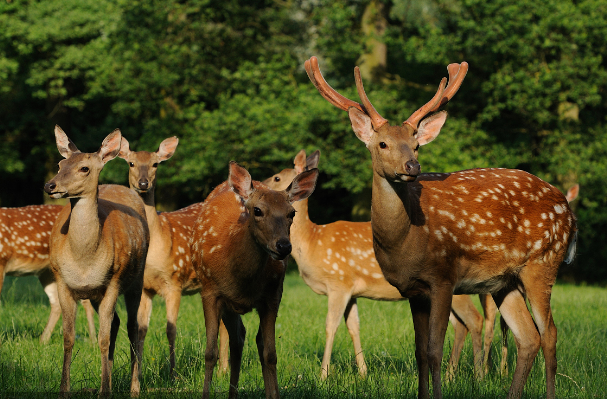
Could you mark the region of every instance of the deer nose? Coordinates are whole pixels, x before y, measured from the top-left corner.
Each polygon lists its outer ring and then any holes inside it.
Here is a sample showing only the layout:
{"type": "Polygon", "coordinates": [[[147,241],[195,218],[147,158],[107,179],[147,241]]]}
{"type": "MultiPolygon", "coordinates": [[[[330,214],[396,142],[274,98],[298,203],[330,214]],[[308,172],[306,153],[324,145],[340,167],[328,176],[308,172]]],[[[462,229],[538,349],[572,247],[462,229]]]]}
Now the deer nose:
{"type": "Polygon", "coordinates": [[[146,180],[140,180],[138,183],[139,188],[142,190],[147,190],[149,186],[149,182],[146,180]]]}
{"type": "Polygon", "coordinates": [[[415,176],[419,175],[421,171],[421,167],[418,161],[414,160],[411,160],[406,162],[405,167],[406,173],[411,176],[415,176]]]}
{"type": "Polygon", "coordinates": [[[47,182],[44,187],[45,192],[50,193],[56,188],[56,184],[53,182],[47,182]]]}
{"type": "Polygon", "coordinates": [[[283,258],[287,256],[291,253],[292,249],[292,246],[289,240],[285,239],[280,239],[282,240],[277,241],[276,246],[277,251],[283,258]]]}

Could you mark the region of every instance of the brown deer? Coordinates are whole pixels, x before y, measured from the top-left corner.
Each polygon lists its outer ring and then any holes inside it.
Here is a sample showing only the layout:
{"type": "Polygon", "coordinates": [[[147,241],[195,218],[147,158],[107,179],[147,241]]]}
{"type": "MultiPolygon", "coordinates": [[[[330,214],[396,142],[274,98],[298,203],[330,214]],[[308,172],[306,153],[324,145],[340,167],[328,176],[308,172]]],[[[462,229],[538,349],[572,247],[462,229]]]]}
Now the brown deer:
{"type": "MultiPolygon", "coordinates": [[[[173,212],[158,213],[155,208],[156,173],[159,163],[168,160],[173,156],[179,141],[177,137],[168,138],[162,141],[157,152],[139,151],[131,151],[129,142],[123,136],[119,156],[129,164],[129,184],[131,189],[137,192],[143,201],[150,233],[150,242],[144,274],[143,293],[138,315],[139,335],[139,353],[143,356],[143,347],[150,320],[153,297],[158,294],[166,301],[167,324],[166,333],[169,344],[170,376],[174,377],[176,325],[182,295],[192,295],[200,292],[201,286],[192,264],[189,242],[194,225],[202,208],[202,203],[197,203],[173,212]]],[[[221,368],[224,372],[227,368],[227,332],[221,322],[221,368]]]]}
{"type": "MultiPolygon", "coordinates": [[[[479,294],[479,296],[483,310],[485,331],[483,347],[482,375],[487,375],[489,368],[489,356],[494,334],[494,326],[497,313],[497,307],[491,296],[487,294],[479,294]]],[[[447,374],[448,379],[453,379],[466,336],[469,329],[468,324],[462,317],[454,307],[452,311],[450,318],[455,330],[455,338],[451,356],[448,367],[447,374]]],[[[509,329],[504,319],[500,318],[500,323],[502,338],[500,371],[503,376],[508,374],[507,354],[508,340],[507,333],[509,329]]],[[[470,296],[460,296],[465,298],[462,302],[462,308],[468,313],[464,316],[469,320],[476,318],[480,320],[482,317],[472,302],[470,296]],[[476,311],[476,316],[470,315],[476,311]]],[[[579,184],[576,184],[569,188],[565,196],[569,204],[579,196],[579,184]]],[[[482,328],[481,321],[472,325],[475,330],[482,328]]],[[[476,337],[473,332],[472,336],[473,342],[476,337]]]]}
{"type": "MultiPolygon", "coordinates": [[[[16,208],[0,208],[0,294],[5,276],[21,276],[36,275],[49,299],[51,310],[47,323],[40,337],[40,343],[47,343],[61,314],[57,290],[57,285],[49,268],[49,239],[53,225],[63,206],[57,205],[34,205],[16,208]]],[[[88,322],[90,340],[96,340],[96,332],[93,315],[94,309],[88,300],[81,301],[85,310],[88,322]]]]}
{"type": "MultiPolygon", "coordinates": [[[[387,282],[380,269],[374,254],[370,222],[337,221],[326,225],[317,225],[310,220],[308,213],[308,199],[293,204],[296,213],[291,231],[292,255],[297,263],[300,274],[306,283],[315,293],[328,296],[328,311],[326,321],[326,344],[321,367],[321,379],[326,379],[329,373],[330,361],[334,339],[342,314],[352,340],[359,372],[362,377],[366,377],[367,369],[361,345],[357,298],[367,298],[377,300],[395,301],[406,300],[396,288],[387,282]]],[[[453,298],[452,307],[462,321],[456,328],[462,329],[474,325],[470,330],[473,337],[475,356],[475,368],[477,376],[482,375],[481,364],[482,317],[467,295],[458,295],[453,298]]],[[[294,159],[294,169],[286,169],[262,182],[275,190],[285,189],[298,174],[318,166],[320,151],[316,151],[306,159],[305,150],[301,150],[294,159]]]]}
{"type": "Polygon", "coordinates": [[[194,267],[203,287],[201,294],[204,311],[207,343],[205,354],[205,375],[203,391],[203,398],[209,398],[213,372],[217,359],[217,337],[220,318],[224,322],[229,334],[230,358],[230,381],[229,398],[236,398],[245,334],[245,330],[240,315],[256,309],[261,320],[256,340],[267,398],[279,398],[276,369],[277,359],[275,344],[275,323],[282,295],[282,290],[286,267],[286,257],[292,252],[288,234],[295,212],[292,203],[306,198],[313,192],[318,174],[317,168],[300,174],[285,191],[273,191],[263,184],[252,180],[248,171],[234,162],[230,162],[229,180],[220,185],[207,197],[193,233],[191,244],[194,267]]]}
{"type": "Polygon", "coordinates": [[[429,143],[438,136],[447,116],[444,111],[427,116],[449,101],[458,90],[467,72],[468,63],[448,65],[449,83],[444,77],[433,99],[416,111],[401,126],[391,126],[373,107],[365,94],[359,70],[355,67],[355,79],[362,105],[343,97],[328,85],[322,76],[316,58],[312,57],[304,64],[309,77],[324,98],[337,107],[348,112],[354,132],[371,152],[373,173],[372,194],[372,226],[374,251],[385,278],[409,299],[414,324],[420,398],[429,398],[429,371],[432,375],[434,397],[442,397],[440,367],[453,294],[469,294],[490,293],[515,337],[518,350],[516,367],[509,393],[510,398],[520,397],[532,364],[541,346],[545,357],[547,397],[554,398],[556,369],[556,330],[550,307],[551,292],[561,261],[573,261],[577,233],[576,220],[563,194],[553,186],[524,171],[501,169],[477,169],[448,173],[421,174],[421,167],[417,159],[419,147],[429,143]],[[525,298],[529,300],[534,319],[527,308],[525,298]]]}
{"type": "Polygon", "coordinates": [[[64,357],[60,392],[70,392],[70,369],[74,336],[74,324],[76,313],[76,300],[89,298],[99,315],[99,343],[102,369],[100,395],[108,395],[111,390],[111,371],[116,340],[120,321],[115,309],[118,294],[124,295],[128,318],[127,329],[130,342],[131,362],[131,395],[138,395],[140,389],[138,377],[141,357],[137,352],[138,338],[137,314],[142,294],[143,274],[149,239],[149,233],[145,215],[144,204],[136,193],[126,187],[113,185],[98,185],[99,174],[106,163],[117,156],[120,150],[121,134],[118,129],[107,136],[96,153],[82,153],[60,128],[56,125],[55,134],[58,150],[65,159],[60,162],[58,174],[45,185],[44,189],[53,198],[69,198],[70,202],[63,208],[52,230],[50,241],[50,266],[55,276],[63,315],[64,341],[64,357]]]}

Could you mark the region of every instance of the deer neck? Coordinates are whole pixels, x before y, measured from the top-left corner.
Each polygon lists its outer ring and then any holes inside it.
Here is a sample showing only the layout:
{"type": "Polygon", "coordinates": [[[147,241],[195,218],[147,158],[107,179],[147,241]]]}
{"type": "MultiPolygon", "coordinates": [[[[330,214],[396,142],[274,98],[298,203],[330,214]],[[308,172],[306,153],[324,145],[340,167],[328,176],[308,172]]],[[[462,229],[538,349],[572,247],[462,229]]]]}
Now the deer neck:
{"type": "Polygon", "coordinates": [[[409,187],[411,183],[392,183],[375,174],[373,181],[372,192],[372,207],[371,211],[374,240],[378,240],[387,248],[393,247],[402,242],[408,236],[412,223],[412,202],[409,187]]]}
{"type": "Polygon", "coordinates": [[[292,255],[300,268],[307,264],[305,261],[306,255],[310,249],[310,244],[312,241],[317,225],[310,220],[308,210],[308,198],[294,203],[293,203],[296,213],[290,232],[290,238],[293,248],[292,255]]]}
{"type": "Polygon", "coordinates": [[[100,244],[101,229],[98,208],[98,189],[94,194],[89,196],[74,198],[70,198],[71,210],[68,237],[71,251],[75,259],[89,258],[91,254],[95,254],[100,244]]]}
{"type": "Polygon", "coordinates": [[[144,207],[149,228],[150,232],[150,239],[153,240],[153,236],[159,235],[161,230],[160,218],[159,217],[155,207],[155,191],[154,186],[145,192],[138,193],[142,199],[144,203],[144,207]]]}

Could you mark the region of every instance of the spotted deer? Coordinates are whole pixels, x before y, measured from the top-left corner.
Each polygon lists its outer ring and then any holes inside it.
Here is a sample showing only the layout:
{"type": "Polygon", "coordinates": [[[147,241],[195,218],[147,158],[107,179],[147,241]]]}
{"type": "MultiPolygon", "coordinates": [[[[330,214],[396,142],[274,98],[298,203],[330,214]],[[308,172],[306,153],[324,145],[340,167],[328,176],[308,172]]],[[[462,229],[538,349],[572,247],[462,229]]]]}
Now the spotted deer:
{"type": "MultiPolygon", "coordinates": [[[[329,373],[333,342],[342,314],[354,346],[354,350],[359,373],[363,378],[368,374],[360,339],[360,324],[357,306],[357,298],[391,301],[406,300],[396,288],[386,281],[375,258],[372,241],[371,222],[338,221],[325,225],[318,225],[310,220],[308,212],[308,199],[293,204],[296,211],[293,225],[291,229],[292,255],[297,263],[300,274],[308,286],[316,293],[328,296],[328,309],[326,321],[326,343],[321,368],[321,379],[326,379],[329,373]]],[[[481,361],[482,317],[466,295],[458,295],[453,298],[452,307],[463,322],[457,328],[474,325],[481,328],[470,329],[475,345],[475,367],[477,375],[481,374],[481,361]]],[[[286,169],[262,182],[275,190],[285,189],[298,174],[318,166],[320,151],[316,151],[306,159],[305,150],[301,150],[294,159],[294,168],[286,169]]]]}
{"type": "MultiPolygon", "coordinates": [[[[448,367],[447,374],[448,379],[453,379],[464,343],[468,331],[481,331],[483,324],[483,318],[474,305],[469,296],[461,296],[465,297],[462,308],[468,313],[463,316],[468,320],[476,320],[474,324],[470,324],[453,308],[450,318],[455,330],[455,337],[451,356],[448,367]],[[474,316],[470,315],[475,312],[474,316]]],[[[494,326],[497,313],[497,307],[491,296],[487,294],[479,294],[480,300],[484,315],[484,326],[485,330],[483,346],[482,371],[482,376],[486,375],[489,370],[489,356],[494,334],[494,326]]],[[[508,326],[503,318],[500,318],[500,326],[502,334],[500,373],[507,376],[508,372],[507,354],[508,350],[508,326]]],[[[569,188],[565,196],[569,204],[579,196],[579,184],[576,184],[569,188]]],[[[472,338],[475,342],[476,336],[472,332],[472,338]]]]}
{"type": "Polygon", "coordinates": [[[273,191],[263,184],[252,180],[248,171],[234,162],[230,162],[228,181],[218,186],[206,199],[192,236],[191,246],[194,267],[203,287],[201,292],[206,330],[205,372],[203,398],[209,398],[213,372],[217,359],[217,337],[220,318],[224,322],[229,334],[230,358],[230,381],[229,398],[236,398],[246,329],[239,316],[256,308],[260,318],[260,323],[256,340],[267,398],[279,398],[276,369],[277,359],[275,344],[275,324],[281,299],[286,266],[286,258],[291,251],[289,232],[295,213],[292,203],[305,199],[313,192],[319,171],[315,169],[300,174],[285,191],[273,191]]]}
{"type": "MultiPolygon", "coordinates": [[[[33,205],[17,208],[0,208],[0,294],[5,276],[21,276],[36,275],[49,299],[51,309],[48,321],[40,337],[40,343],[47,343],[61,314],[57,290],[57,285],[49,268],[49,240],[53,224],[63,207],[59,205],[33,205]]],[[[96,340],[96,330],[94,322],[94,309],[88,300],[81,301],[85,310],[88,322],[89,336],[92,341],[96,340]]]]}
{"type": "Polygon", "coordinates": [[[458,90],[468,70],[468,63],[448,65],[449,83],[443,78],[435,95],[430,101],[412,114],[402,125],[392,126],[373,108],[364,91],[359,69],[355,67],[355,81],[362,104],[343,97],[328,85],[322,76],[317,58],[313,57],[304,63],[308,75],[322,96],[335,106],[348,112],[354,132],[370,151],[373,171],[371,220],[375,255],[385,278],[409,299],[414,324],[420,398],[429,398],[429,374],[432,373],[433,395],[442,398],[440,367],[453,294],[469,294],[490,293],[514,335],[518,350],[516,367],[508,397],[520,398],[532,364],[541,346],[545,357],[547,397],[554,398],[556,369],[556,330],[550,307],[551,292],[561,261],[571,262],[574,256],[577,232],[576,221],[564,195],[555,187],[524,171],[495,168],[467,170],[449,173],[422,174],[418,158],[419,147],[429,143],[438,136],[447,116],[445,111],[433,113],[452,98],[458,90]],[[525,298],[529,300],[534,319],[527,308],[525,298]]]}
{"type": "Polygon", "coordinates": [[[58,150],[65,159],[59,162],[59,173],[45,184],[44,190],[53,198],[69,198],[69,202],[60,213],[52,230],[50,240],[50,266],[56,280],[63,317],[64,341],[64,357],[60,390],[64,394],[70,390],[70,369],[75,333],[76,300],[89,298],[99,315],[99,344],[101,355],[101,382],[100,395],[107,396],[111,390],[111,376],[116,338],[119,330],[120,321],[115,309],[118,295],[123,293],[128,317],[127,326],[131,356],[131,394],[137,396],[140,390],[139,380],[140,356],[137,350],[138,340],[137,314],[142,295],[143,273],[149,240],[149,233],[145,215],[144,205],[138,195],[128,188],[114,185],[98,185],[99,174],[106,163],[118,155],[121,142],[121,132],[117,129],[105,138],[99,150],[94,153],[82,153],[61,129],[56,125],[55,134],[58,150]]]}
{"type": "MultiPolygon", "coordinates": [[[[173,212],[157,213],[155,206],[156,173],[159,164],[173,156],[179,141],[176,136],[163,140],[156,152],[140,151],[131,151],[129,143],[123,136],[119,156],[129,164],[129,184],[131,189],[138,193],[143,201],[150,233],[150,242],[144,274],[143,291],[138,315],[139,335],[139,353],[143,356],[143,349],[151,314],[153,296],[160,295],[166,302],[166,314],[167,320],[166,333],[169,344],[170,375],[174,377],[176,325],[182,295],[192,295],[201,292],[201,285],[192,264],[189,240],[195,223],[202,208],[202,203],[197,203],[173,212]]],[[[222,322],[220,330],[222,348],[220,358],[222,371],[227,370],[227,332],[222,322]]]]}

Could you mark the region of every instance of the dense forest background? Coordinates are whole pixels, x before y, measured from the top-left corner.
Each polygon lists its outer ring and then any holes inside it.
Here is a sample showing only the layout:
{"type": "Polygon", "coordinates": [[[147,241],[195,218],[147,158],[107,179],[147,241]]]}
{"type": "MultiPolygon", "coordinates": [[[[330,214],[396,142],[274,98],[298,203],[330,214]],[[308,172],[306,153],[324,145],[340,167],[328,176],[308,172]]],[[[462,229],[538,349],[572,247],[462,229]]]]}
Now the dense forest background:
{"type": "MultiPolygon", "coordinates": [[[[607,185],[603,183],[607,170],[607,3],[603,0],[548,0],[534,3],[527,0],[348,0],[247,0],[138,1],[132,0],[55,0],[33,1],[3,0],[0,4],[0,206],[21,206],[47,202],[41,187],[55,173],[60,156],[54,143],[53,126],[58,123],[82,151],[95,151],[105,136],[118,126],[135,150],[156,150],[163,139],[175,135],[181,139],[175,156],[160,166],[157,199],[161,209],[172,210],[201,200],[227,176],[229,160],[237,160],[261,180],[288,166],[299,149],[321,150],[321,179],[311,202],[312,219],[321,224],[340,219],[363,220],[368,217],[371,178],[370,155],[353,133],[346,113],[333,107],[319,95],[306,76],[302,63],[313,54],[319,57],[321,69],[331,85],[348,97],[357,100],[352,67],[360,65],[367,92],[376,109],[393,123],[400,123],[432,97],[449,63],[467,61],[471,67],[460,91],[446,108],[450,116],[439,138],[419,152],[423,170],[445,172],[478,167],[507,167],[528,170],[564,191],[576,182],[581,186],[580,199],[572,203],[580,230],[577,260],[561,269],[562,279],[594,283],[607,281],[607,185]]],[[[102,181],[126,184],[128,168],[124,161],[114,160],[103,170],[102,181]]]]}

